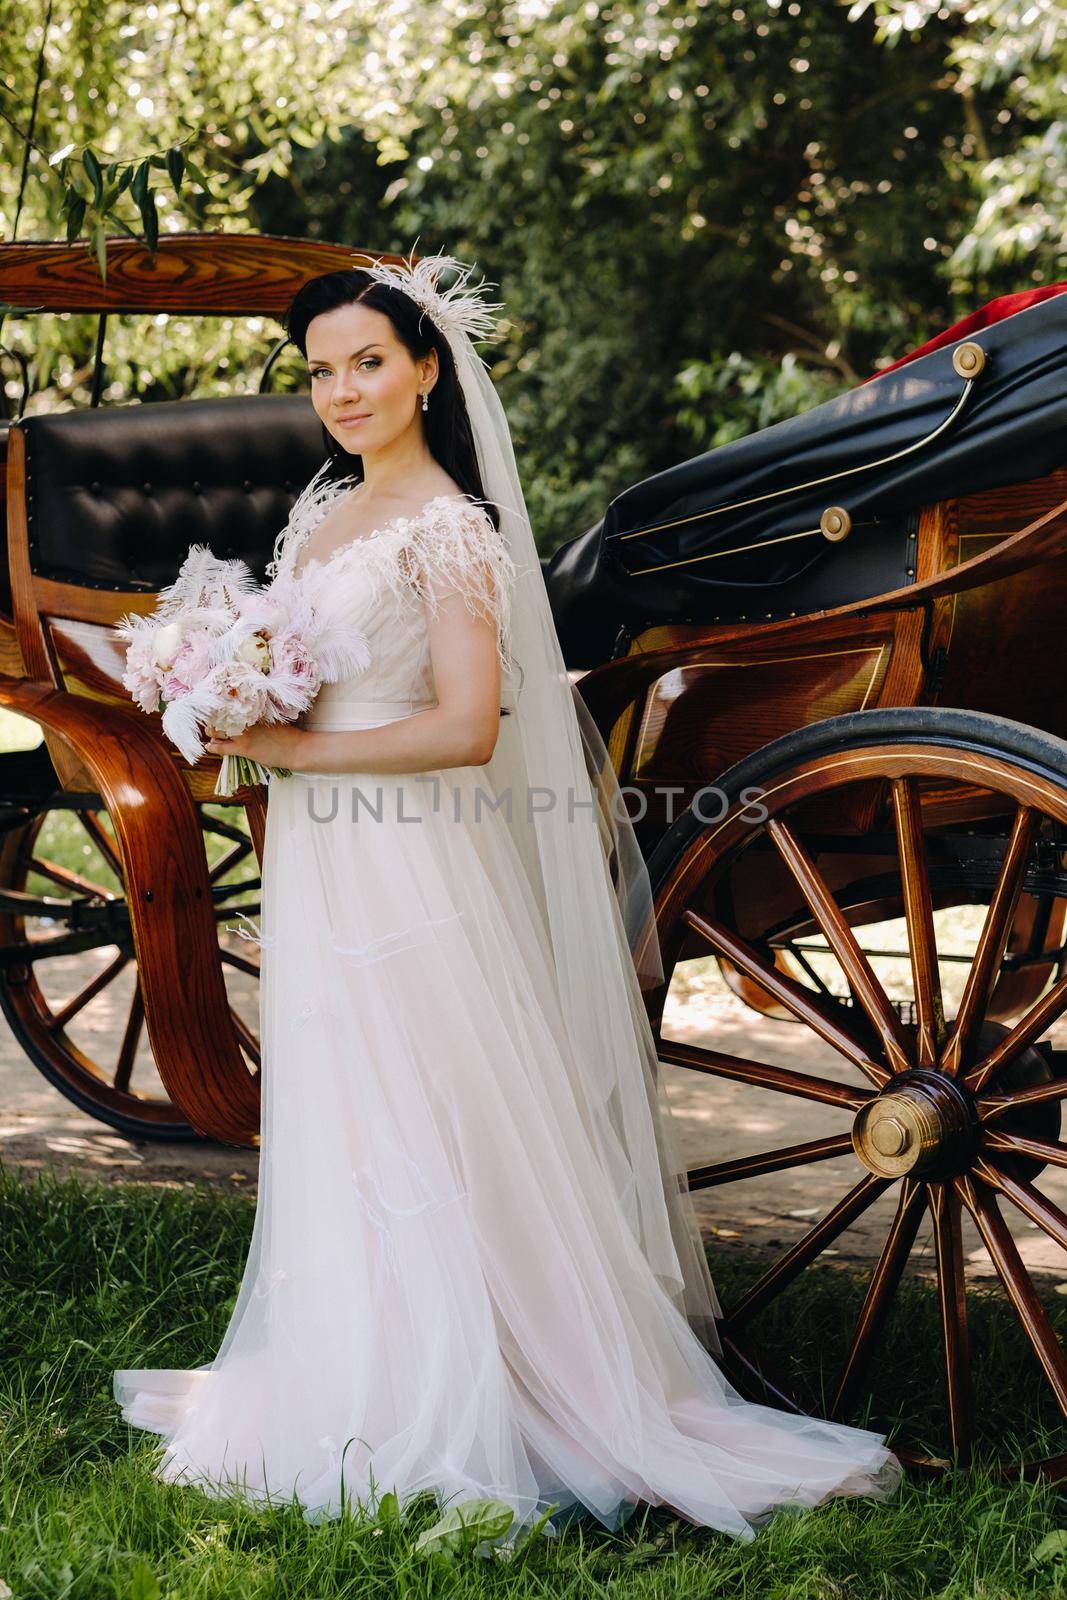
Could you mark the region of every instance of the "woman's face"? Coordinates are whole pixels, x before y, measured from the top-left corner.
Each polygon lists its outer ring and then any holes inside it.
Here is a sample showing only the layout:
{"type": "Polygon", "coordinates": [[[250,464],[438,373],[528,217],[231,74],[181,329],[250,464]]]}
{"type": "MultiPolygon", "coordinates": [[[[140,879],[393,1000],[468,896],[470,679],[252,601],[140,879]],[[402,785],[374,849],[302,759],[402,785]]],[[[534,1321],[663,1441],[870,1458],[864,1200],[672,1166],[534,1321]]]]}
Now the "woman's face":
{"type": "Polygon", "coordinates": [[[408,429],[421,427],[421,394],[432,388],[438,369],[436,351],[417,363],[397,336],[389,316],[359,303],[349,303],[314,317],[308,327],[306,349],[314,409],[334,439],[349,453],[362,455],[382,449],[408,429]]]}

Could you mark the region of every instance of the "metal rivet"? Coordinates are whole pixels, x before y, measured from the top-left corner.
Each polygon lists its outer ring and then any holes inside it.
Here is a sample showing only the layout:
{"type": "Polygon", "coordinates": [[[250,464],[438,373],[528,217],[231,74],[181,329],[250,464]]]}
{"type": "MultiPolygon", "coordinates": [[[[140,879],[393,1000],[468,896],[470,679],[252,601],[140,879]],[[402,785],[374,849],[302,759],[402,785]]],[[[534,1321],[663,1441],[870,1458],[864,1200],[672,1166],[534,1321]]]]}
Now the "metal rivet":
{"type": "Polygon", "coordinates": [[[975,378],[983,371],[987,361],[987,355],[982,346],[972,341],[967,341],[957,346],[953,353],[952,360],[953,368],[959,376],[969,379],[975,378]]]}
{"type": "Polygon", "coordinates": [[[820,518],[820,529],[826,539],[833,542],[838,542],[847,537],[853,526],[851,516],[844,507],[834,505],[825,509],[820,518]]]}
{"type": "Polygon", "coordinates": [[[147,495],[151,495],[153,492],[153,485],[149,482],[145,482],[142,486],[143,492],[147,495]]]}
{"type": "Polygon", "coordinates": [[[152,901],[153,897],[153,891],[150,889],[146,889],[143,894],[144,901],[152,901]]]}

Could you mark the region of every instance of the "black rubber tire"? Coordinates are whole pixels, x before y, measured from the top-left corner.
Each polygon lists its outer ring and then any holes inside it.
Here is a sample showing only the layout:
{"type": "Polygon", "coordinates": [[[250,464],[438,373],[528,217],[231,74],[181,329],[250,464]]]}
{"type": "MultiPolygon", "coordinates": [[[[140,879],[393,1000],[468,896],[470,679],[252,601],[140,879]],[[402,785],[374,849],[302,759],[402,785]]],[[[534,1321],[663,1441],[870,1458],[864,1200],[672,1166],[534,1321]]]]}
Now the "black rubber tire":
{"type": "MultiPolygon", "coordinates": [[[[713,784],[733,804],[744,790],[766,786],[780,773],[801,761],[878,742],[888,745],[917,742],[960,749],[1006,759],[1061,786],[1067,798],[1067,742],[1027,724],[979,712],[947,708],[899,707],[849,713],[815,722],[771,742],[727,769],[713,784]]],[[[649,857],[648,870],[654,895],[681,855],[709,824],[690,805],[661,838],[649,857]]]]}

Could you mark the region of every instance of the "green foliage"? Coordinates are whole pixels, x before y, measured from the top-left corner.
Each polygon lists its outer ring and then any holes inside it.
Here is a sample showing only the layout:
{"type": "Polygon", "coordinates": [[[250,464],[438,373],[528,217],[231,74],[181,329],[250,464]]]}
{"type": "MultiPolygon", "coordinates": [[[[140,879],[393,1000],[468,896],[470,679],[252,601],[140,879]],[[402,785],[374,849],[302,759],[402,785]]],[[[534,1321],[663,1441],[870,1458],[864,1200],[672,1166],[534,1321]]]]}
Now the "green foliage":
{"type": "MultiPolygon", "coordinates": [[[[54,0],[37,121],[59,153],[30,149],[25,213],[34,236],[80,233],[100,247],[100,222],[145,233],[178,228],[276,231],[399,251],[444,249],[477,262],[510,307],[489,358],[511,420],[531,510],[544,552],[590,525],[622,488],[681,459],[826,398],[917,344],[994,293],[1061,276],[1067,192],[1060,0],[764,0],[748,6],[727,0],[548,0],[543,4],[353,0],[340,11],[300,0],[156,0],[54,0]]],[[[250,390],[279,327],[268,320],[132,318],[108,327],[109,401],[250,390]]],[[[33,98],[44,16],[0,0],[0,28],[13,43],[0,80],[1,227],[10,238],[24,127],[33,98]]],[[[39,319],[16,328],[45,405],[84,403],[94,324],[83,316],[43,334],[39,319]]],[[[294,362],[277,370],[279,388],[303,382],[294,362]]]]}
{"type": "Polygon", "coordinates": [[[942,84],[946,31],[935,25],[888,55],[869,26],[851,23],[835,0],[753,7],[648,0],[637,7],[558,5],[534,19],[508,7],[456,29],[448,81],[427,84],[426,113],[390,186],[385,220],[357,194],[324,194],[320,222],[327,237],[373,238],[390,248],[445,246],[482,263],[513,311],[494,369],[511,418],[533,513],[546,550],[590,524],[629,483],[736,433],[759,412],[774,419],[793,398],[810,405],[908,348],[951,316],[940,270],[967,201],[944,176],[965,135],[962,107],[942,84]],[[753,373],[779,392],[761,405],[744,381],[753,373]]]}
{"type": "MultiPolygon", "coordinates": [[[[1062,0],[968,0],[967,6],[952,4],[952,33],[946,60],[948,85],[965,109],[969,132],[963,178],[974,196],[964,229],[948,262],[955,295],[1018,288],[1063,277],[1067,247],[1067,118],[1064,95],[1067,7],[1062,0]]],[[[879,37],[889,44],[919,33],[944,14],[943,0],[857,0],[850,15],[873,14],[879,37]]]]}

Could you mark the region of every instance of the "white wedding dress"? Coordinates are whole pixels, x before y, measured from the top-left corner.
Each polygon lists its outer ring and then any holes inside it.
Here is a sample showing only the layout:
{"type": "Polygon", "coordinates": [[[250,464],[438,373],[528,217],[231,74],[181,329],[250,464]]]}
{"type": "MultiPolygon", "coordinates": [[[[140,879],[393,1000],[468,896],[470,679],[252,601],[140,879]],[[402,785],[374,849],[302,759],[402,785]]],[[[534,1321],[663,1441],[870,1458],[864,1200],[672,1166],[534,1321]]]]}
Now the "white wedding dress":
{"type": "MultiPolygon", "coordinates": [[[[515,1508],[511,1538],[551,1504],[617,1528],[639,1502],[669,1506],[699,1524],[750,1539],[754,1523],[778,1506],[811,1506],[832,1495],[892,1493],[901,1469],[879,1435],[744,1402],[649,1269],[593,1147],[563,1063],[565,1032],[515,847],[502,814],[476,802],[487,769],[467,766],[418,775],[308,774],[270,781],[262,880],[261,967],[262,1115],[258,1198],[253,1235],[236,1304],[218,1355],[199,1368],[120,1370],[113,1387],[127,1422],[164,1438],[158,1477],[261,1503],[297,1498],[312,1522],[396,1490],[402,1504],[418,1491],[435,1490],[441,1505],[492,1496],[515,1508]]],[[[408,580],[412,566],[491,611],[507,558],[484,511],[463,498],[443,497],[295,573],[295,555],[334,497],[312,480],[278,542],[273,582],[309,585],[315,605],[367,637],[371,664],[358,678],[322,687],[305,724],[316,729],[358,729],[420,714],[435,703],[425,606],[408,580]]]]}

